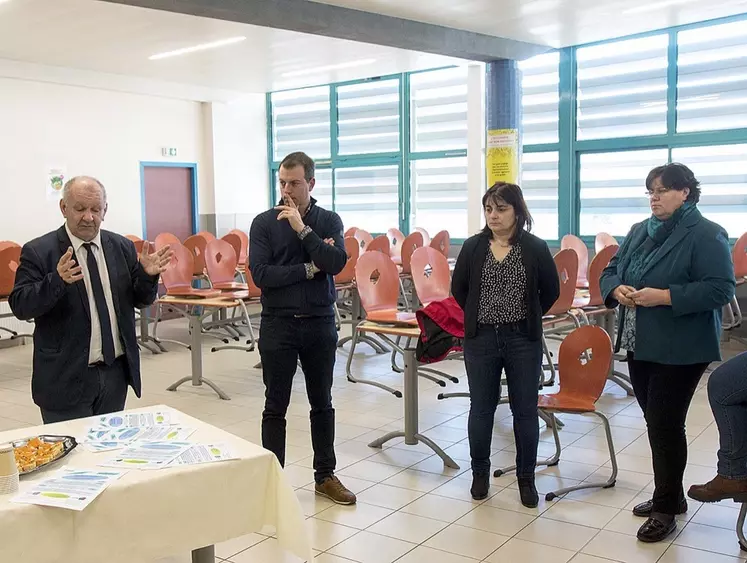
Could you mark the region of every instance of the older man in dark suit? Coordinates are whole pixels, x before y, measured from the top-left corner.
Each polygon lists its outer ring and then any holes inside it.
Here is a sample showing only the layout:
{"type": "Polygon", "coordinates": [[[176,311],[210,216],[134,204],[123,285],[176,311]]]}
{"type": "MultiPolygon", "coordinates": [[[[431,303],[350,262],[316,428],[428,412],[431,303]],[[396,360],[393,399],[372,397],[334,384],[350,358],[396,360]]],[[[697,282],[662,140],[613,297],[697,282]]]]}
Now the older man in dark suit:
{"type": "Polygon", "coordinates": [[[106,190],[99,181],[90,177],[74,177],[64,187],[60,208],[65,219],[65,225],[24,245],[14,287],[9,299],[12,312],[21,320],[35,319],[32,393],[45,424],[118,411],[124,408],[129,384],[139,398],[141,391],[139,356],[135,328],[134,309],[148,306],[156,300],[159,275],[166,269],[172,255],[168,246],[152,254],[147,243],[139,257],[132,242],[119,235],[99,229],[107,211],[106,190]]]}

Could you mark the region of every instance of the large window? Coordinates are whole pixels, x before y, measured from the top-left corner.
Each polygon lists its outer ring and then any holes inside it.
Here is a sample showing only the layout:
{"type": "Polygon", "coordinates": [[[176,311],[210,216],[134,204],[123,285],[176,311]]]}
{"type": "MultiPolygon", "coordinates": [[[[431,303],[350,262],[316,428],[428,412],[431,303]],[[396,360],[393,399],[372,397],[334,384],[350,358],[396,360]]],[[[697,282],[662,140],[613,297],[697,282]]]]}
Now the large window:
{"type": "Polygon", "coordinates": [[[521,186],[530,212],[534,220],[533,233],[538,236],[547,240],[558,240],[558,152],[531,152],[523,154],[521,186]]]}
{"type": "Polygon", "coordinates": [[[699,207],[704,216],[718,223],[725,228],[732,238],[737,238],[747,231],[747,144],[737,144],[733,145],[677,148],[672,150],[672,160],[687,164],[701,183],[701,196],[699,207]]]}
{"type": "Polygon", "coordinates": [[[329,158],[331,153],[330,120],[330,87],[319,87],[271,94],[272,118],[272,134],[273,160],[279,161],[290,152],[303,151],[313,158],[329,158]]]}
{"type": "MultiPolygon", "coordinates": [[[[521,140],[523,148],[520,184],[534,219],[534,233],[554,243],[567,233],[582,235],[589,243],[600,231],[623,237],[635,223],[651,215],[644,184],[650,169],[674,160],[692,168],[703,187],[699,207],[705,216],[723,225],[734,239],[747,230],[747,15],[672,28],[626,38],[551,51],[519,62],[522,88],[521,140]]],[[[314,193],[321,205],[338,211],[347,227],[357,226],[378,234],[396,226],[406,233],[420,226],[433,233],[446,228],[455,240],[469,236],[468,216],[472,217],[468,199],[468,66],[452,67],[270,94],[270,167],[275,175],[280,159],[289,152],[303,149],[318,161],[317,184],[314,193]]]]}
{"type": "Polygon", "coordinates": [[[522,133],[524,145],[552,143],[558,143],[559,68],[559,52],[554,52],[533,57],[519,64],[522,74],[522,133]]]}
{"type": "Polygon", "coordinates": [[[338,154],[345,155],[397,152],[400,150],[400,112],[399,79],[373,81],[337,87],[338,111],[338,154]]]}
{"type": "Polygon", "coordinates": [[[448,230],[451,237],[464,238],[468,237],[467,212],[467,157],[417,160],[411,163],[411,212],[410,225],[425,228],[431,235],[444,229],[448,230]]]}
{"type": "Polygon", "coordinates": [[[732,23],[678,32],[677,38],[678,56],[677,66],[678,74],[677,130],[681,132],[747,128],[747,20],[732,23]]]}
{"type": "Polygon", "coordinates": [[[410,79],[411,151],[416,153],[423,152],[457,150],[467,148],[467,67],[462,66],[440,70],[413,74],[410,79]]]}
{"type": "Polygon", "coordinates": [[[389,228],[398,225],[398,201],[399,169],[397,165],[391,166],[341,168],[335,169],[335,208],[346,227],[355,226],[374,233],[385,231],[389,228]]]}
{"type": "Polygon", "coordinates": [[[668,155],[667,149],[646,150],[581,154],[579,158],[579,175],[581,210],[580,221],[580,235],[592,236],[602,231],[618,237],[626,235],[632,225],[643,220],[650,215],[649,201],[646,192],[645,180],[650,170],[656,166],[666,163],[668,155]]]}
{"type": "Polygon", "coordinates": [[[669,37],[666,33],[649,37],[579,48],[577,52],[578,99],[578,140],[662,134],[667,132],[667,69],[669,37]]]}

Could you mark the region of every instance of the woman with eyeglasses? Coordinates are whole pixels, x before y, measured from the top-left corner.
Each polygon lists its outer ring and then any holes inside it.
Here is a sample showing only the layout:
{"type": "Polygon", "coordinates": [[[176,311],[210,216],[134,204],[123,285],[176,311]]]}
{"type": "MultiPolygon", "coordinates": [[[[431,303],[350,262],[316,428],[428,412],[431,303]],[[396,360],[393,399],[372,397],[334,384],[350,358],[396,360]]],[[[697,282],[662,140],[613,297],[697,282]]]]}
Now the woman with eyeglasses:
{"type": "Polygon", "coordinates": [[[616,350],[625,350],[633,389],[646,421],[653,464],[655,489],[652,499],[634,507],[633,514],[647,519],[638,531],[637,538],[645,542],[659,542],[676,530],[675,516],[687,512],[687,507],[683,487],[683,477],[687,461],[685,422],[688,409],[702,375],[711,362],[720,360],[720,339],[721,309],[734,297],[735,281],[727,234],[722,227],[704,218],[697,207],[700,196],[699,183],[690,169],[682,164],[673,163],[654,168],[645,180],[652,213],[650,218],[632,227],[619,251],[602,274],[601,287],[606,306],[612,308],[621,305],[616,350]]]}

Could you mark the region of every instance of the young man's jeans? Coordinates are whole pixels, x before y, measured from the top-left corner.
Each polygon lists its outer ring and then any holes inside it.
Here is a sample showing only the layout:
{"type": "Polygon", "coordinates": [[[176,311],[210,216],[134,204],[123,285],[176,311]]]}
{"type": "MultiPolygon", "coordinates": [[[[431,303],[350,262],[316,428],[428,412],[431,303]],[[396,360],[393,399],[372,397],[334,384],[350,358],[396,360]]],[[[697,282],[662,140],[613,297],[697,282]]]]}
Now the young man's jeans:
{"type": "Polygon", "coordinates": [[[720,435],[720,448],[718,452],[718,474],[723,477],[734,479],[747,479],[747,353],[742,353],[721,365],[711,375],[708,382],[708,396],[720,435]]]}
{"type": "Polygon", "coordinates": [[[260,331],[259,348],[265,386],[265,406],[262,416],[262,446],[276,454],[281,466],[285,465],[286,431],[286,413],[290,402],[293,380],[298,367],[299,359],[305,377],[307,394],[310,406],[310,420],[312,444],[314,452],[313,464],[316,483],[320,482],[334,473],[336,462],[334,449],[335,429],[335,412],[332,406],[331,393],[338,337],[333,317],[308,317],[304,318],[271,316],[263,316],[260,331]]]}
{"type": "Polygon", "coordinates": [[[517,478],[533,477],[536,465],[539,436],[539,426],[537,405],[541,372],[542,350],[540,341],[529,341],[526,321],[507,325],[479,325],[475,337],[464,339],[464,355],[470,393],[470,408],[468,424],[468,431],[473,474],[487,474],[490,470],[491,439],[493,431],[494,416],[501,396],[501,375],[505,369],[510,407],[513,415],[513,423],[517,454],[517,478]]]}

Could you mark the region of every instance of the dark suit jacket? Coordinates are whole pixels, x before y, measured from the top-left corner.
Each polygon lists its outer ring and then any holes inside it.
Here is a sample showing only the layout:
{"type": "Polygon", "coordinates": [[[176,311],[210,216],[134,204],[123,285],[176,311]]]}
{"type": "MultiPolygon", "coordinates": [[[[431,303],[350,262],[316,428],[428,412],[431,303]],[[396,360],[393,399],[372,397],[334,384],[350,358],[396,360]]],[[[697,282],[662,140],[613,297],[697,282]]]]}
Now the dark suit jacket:
{"type": "MultiPolygon", "coordinates": [[[[644,271],[639,289],[646,287],[670,290],[672,306],[640,307],[636,309],[636,334],[635,359],[671,365],[687,365],[720,360],[721,309],[733,298],[735,291],[735,278],[727,234],[721,226],[706,219],[696,210],[679,224],[663,244],[655,261],[650,262],[644,271]]],[[[602,274],[600,282],[602,294],[607,307],[614,308],[619,304],[613,296],[614,289],[624,284],[624,276],[634,251],[647,239],[647,220],[633,226],[620,249],[602,274]]],[[[617,350],[619,348],[622,331],[618,330],[617,350]]],[[[624,316],[620,314],[620,324],[624,316]]]]}
{"type": "MultiPolygon", "coordinates": [[[[552,306],[559,296],[559,278],[553,257],[545,241],[524,231],[518,241],[522,252],[522,258],[527,276],[526,308],[527,307],[530,340],[539,341],[542,335],[542,317],[552,306]]],[[[490,243],[490,236],[484,231],[466,240],[457,259],[452,278],[452,294],[464,312],[465,338],[471,338],[476,335],[482,272],[490,243]]]]}
{"type": "MultiPolygon", "coordinates": [[[[23,247],[14,287],[9,299],[10,306],[17,319],[35,320],[32,389],[33,399],[39,407],[50,410],[64,410],[74,407],[82,400],[95,398],[100,382],[88,376],[88,364],[91,329],[89,301],[83,280],[67,285],[57,273],[57,263],[72,244],[64,227],[27,243],[23,247]]],[[[136,339],[134,309],[151,305],[156,299],[159,277],[148,276],[141,266],[133,243],[122,236],[102,230],[101,237],[121,339],[127,362],[129,383],[139,398],[141,391],[139,351],[136,339]]]]}

